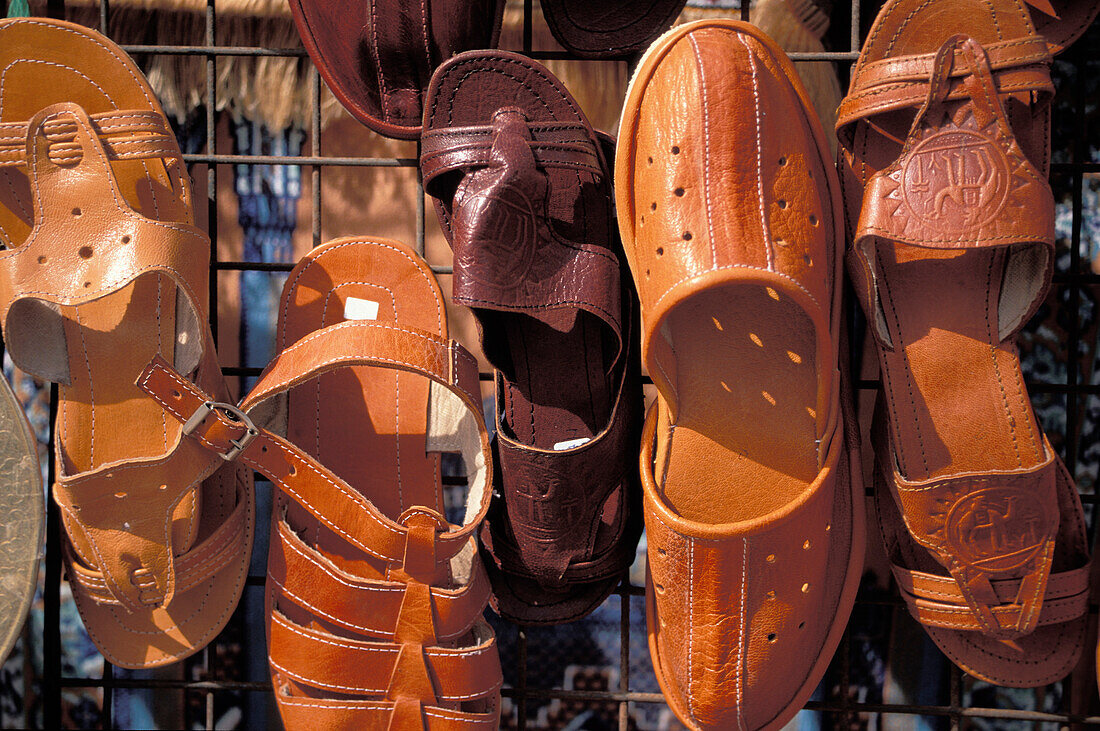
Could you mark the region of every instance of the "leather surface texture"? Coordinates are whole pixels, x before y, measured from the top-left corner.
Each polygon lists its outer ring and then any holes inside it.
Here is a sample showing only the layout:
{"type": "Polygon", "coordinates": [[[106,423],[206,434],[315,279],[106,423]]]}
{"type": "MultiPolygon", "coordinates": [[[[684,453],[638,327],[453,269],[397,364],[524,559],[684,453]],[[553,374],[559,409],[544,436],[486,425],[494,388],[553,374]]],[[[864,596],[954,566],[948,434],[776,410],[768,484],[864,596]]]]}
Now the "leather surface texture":
{"type": "Polygon", "coordinates": [[[1078,39],[1089,27],[1100,11],[1100,0],[1025,0],[1029,6],[1031,19],[1037,31],[1046,41],[1051,52],[1054,56],[1064,51],[1078,39]]]}
{"type": "Polygon", "coordinates": [[[435,68],[446,59],[465,50],[495,47],[499,36],[505,0],[436,0],[406,3],[399,0],[357,0],[349,6],[338,0],[290,0],[290,7],[305,48],[334,95],[354,118],[381,135],[404,139],[416,139],[420,134],[424,93],[435,68]]]}
{"type": "Polygon", "coordinates": [[[617,211],[626,253],[641,298],[644,362],[659,392],[646,420],[640,457],[648,546],[647,608],[650,654],[665,697],[682,722],[693,729],[780,728],[800,709],[825,672],[851,611],[862,565],[864,526],[857,439],[840,351],[841,199],[826,139],[793,67],[773,41],[753,26],[736,21],[706,20],[680,26],[659,39],[644,55],[628,90],[615,166],[617,211]]]}
{"type": "Polygon", "coordinates": [[[608,58],[625,57],[642,51],[654,40],[671,26],[685,5],[687,0],[603,0],[597,3],[586,0],[540,0],[547,24],[555,38],[567,49],[581,56],[592,58],[608,58]]]}
{"type": "Polygon", "coordinates": [[[1081,505],[1075,485],[1038,426],[1023,380],[1014,336],[1045,297],[1050,282],[1053,253],[1053,202],[1046,171],[1049,158],[1049,56],[1022,3],[943,0],[925,4],[896,0],[886,4],[877,18],[853,75],[854,102],[843,102],[839,127],[841,170],[853,243],[847,263],[876,344],[883,385],[872,430],[877,455],[876,494],[880,526],[901,592],[913,614],[950,659],[974,676],[1003,685],[1029,687],[1060,680],[1076,664],[1084,641],[1089,561],[1081,505]],[[867,101],[875,89],[894,97],[890,105],[867,101]]]}
{"type": "Polygon", "coordinates": [[[453,301],[471,307],[478,321],[484,352],[495,370],[497,427],[494,453],[497,463],[495,497],[482,535],[497,609],[508,620],[526,624],[547,624],[577,620],[600,605],[633,561],[642,526],[638,478],[628,459],[638,445],[642,402],[637,350],[637,306],[614,221],[610,166],[614,142],[594,131],[569,93],[544,67],[520,55],[484,50],[460,54],[439,68],[429,89],[420,167],[454,254],[453,301]]]}
{"type": "Polygon", "coordinates": [[[134,63],[116,45],[94,32],[66,22],[27,19],[0,21],[0,242],[0,316],[8,351],[19,368],[60,384],[56,423],[57,481],[52,490],[63,520],[66,573],[85,626],[100,651],[113,664],[137,669],[174,662],[204,647],[224,625],[236,605],[246,576],[254,523],[251,473],[184,440],[180,427],[134,384],[149,359],[162,356],[205,391],[224,401],[225,389],[207,324],[209,238],[193,225],[191,184],[174,137],[150,87],[134,63]]]}
{"type": "Polygon", "coordinates": [[[383,239],[344,238],[319,246],[299,262],[284,287],[276,336],[278,353],[235,414],[196,412],[206,397],[186,387],[162,359],[149,365],[141,384],[173,417],[194,424],[193,439],[218,453],[240,444],[239,461],[269,477],[275,485],[267,581],[269,659],[277,703],[286,728],[403,729],[496,728],[501,672],[493,633],[482,617],[490,589],[476,546],[476,533],[487,511],[493,460],[482,417],[476,360],[449,337],[442,295],[429,267],[408,246],[383,239]],[[441,455],[452,451],[462,456],[469,486],[464,508],[443,488],[441,455]]]}

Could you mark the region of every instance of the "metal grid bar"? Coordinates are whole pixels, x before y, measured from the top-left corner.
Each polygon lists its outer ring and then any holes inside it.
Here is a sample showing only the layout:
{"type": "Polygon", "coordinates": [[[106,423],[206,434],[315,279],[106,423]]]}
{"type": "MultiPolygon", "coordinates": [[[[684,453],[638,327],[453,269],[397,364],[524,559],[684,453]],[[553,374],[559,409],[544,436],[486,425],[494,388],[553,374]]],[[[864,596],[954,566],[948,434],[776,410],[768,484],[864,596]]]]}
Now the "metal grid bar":
{"type": "MultiPolygon", "coordinates": [[[[293,265],[273,262],[217,261],[217,166],[221,164],[284,164],[309,167],[312,196],[310,207],[313,245],[322,243],[321,179],[324,167],[417,168],[416,158],[325,157],[322,152],[321,79],[315,68],[311,73],[310,154],[293,156],[218,154],[216,147],[216,61],[223,57],[305,57],[302,49],[223,46],[216,44],[216,0],[206,0],[204,45],[124,45],[129,53],[203,57],[205,62],[206,152],[184,156],[187,164],[205,164],[208,222],[211,239],[211,326],[217,328],[218,292],[216,274],[220,271],[289,271],[293,265]]],[[[104,692],[103,709],[110,725],[113,689],[160,689],[203,693],[206,729],[213,729],[215,692],[271,691],[270,682],[118,679],[109,663],[100,679],[62,676],[60,645],[61,528],[56,504],[48,500],[43,646],[45,655],[43,694],[45,727],[61,728],[62,688],[99,688],[104,692]]],[[[615,593],[620,601],[620,648],[618,688],[604,692],[528,687],[528,635],[521,627],[517,629],[517,661],[504,696],[513,700],[517,728],[526,729],[528,700],[567,700],[597,703],[618,702],[618,728],[628,729],[630,703],[664,703],[660,694],[630,691],[630,641],[631,597],[645,596],[644,587],[631,585],[625,577],[615,593]]],[[[835,725],[845,725],[858,713],[945,716],[954,730],[961,727],[965,719],[982,718],[1065,724],[1100,725],[1100,716],[962,706],[964,674],[951,665],[948,706],[854,702],[848,697],[850,640],[847,633],[840,648],[840,696],[805,706],[838,715],[835,725]]],[[[1055,284],[1069,287],[1071,311],[1078,311],[1082,287],[1100,284],[1100,275],[1080,273],[1080,245],[1084,175],[1100,171],[1100,164],[1087,161],[1084,92],[1077,88],[1074,119],[1077,127],[1071,162],[1052,165],[1052,172],[1072,176],[1072,273],[1055,276],[1055,284]]],[[[1068,466],[1073,475],[1077,461],[1080,397],[1100,394],[1100,386],[1079,382],[1080,323],[1073,317],[1070,326],[1067,383],[1027,383],[1032,393],[1066,394],[1068,466]]],[[[795,61],[854,63],[859,56],[861,11],[860,0],[851,0],[850,44],[847,52],[791,53],[795,61]]],[[[533,58],[583,60],[561,51],[533,51],[533,0],[524,0],[522,51],[533,58]]],[[[426,228],[423,185],[418,172],[416,182],[415,247],[424,256],[426,228]]],[[[52,386],[49,480],[54,480],[53,423],[57,408],[57,386],[52,386]]],[[[857,605],[899,607],[904,603],[895,595],[891,600],[857,599],[857,605]]],[[[227,376],[256,376],[261,369],[229,366],[222,369],[227,376]]],[[[110,11],[109,0],[100,0],[100,31],[107,32],[110,11]]],[[[52,17],[64,16],[63,0],[49,0],[48,10],[52,17]]],[[[878,381],[861,379],[854,384],[859,390],[877,389],[878,381]]],[[[1070,693],[1091,693],[1091,689],[1069,689],[1062,707],[1072,707],[1070,693]]],[[[248,585],[263,585],[264,575],[249,575],[248,585]]],[[[205,650],[201,660],[208,673],[211,669],[211,653],[205,650]]],[[[451,266],[433,266],[436,274],[450,275],[451,266]]],[[[1086,503],[1100,502],[1095,495],[1084,495],[1086,503]]],[[[748,5],[741,10],[741,19],[748,20],[748,5]]],[[[1076,74],[1077,83],[1083,87],[1083,74],[1076,74]]],[[[1091,603],[1090,613],[1095,616],[1099,607],[1091,603]]],[[[482,380],[491,380],[491,374],[482,373],[482,380]]]]}

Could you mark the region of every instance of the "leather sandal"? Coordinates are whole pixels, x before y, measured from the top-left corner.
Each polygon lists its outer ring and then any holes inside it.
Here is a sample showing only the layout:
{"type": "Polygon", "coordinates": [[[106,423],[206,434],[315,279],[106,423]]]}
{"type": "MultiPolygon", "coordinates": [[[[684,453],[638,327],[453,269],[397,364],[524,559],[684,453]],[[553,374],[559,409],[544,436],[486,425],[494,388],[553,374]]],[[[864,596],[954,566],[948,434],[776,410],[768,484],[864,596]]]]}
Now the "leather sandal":
{"type": "Polygon", "coordinates": [[[674,23],[687,0],[661,0],[639,3],[635,0],[603,0],[597,3],[586,0],[540,0],[547,25],[558,42],[572,53],[589,58],[621,58],[641,52],[674,23]]]}
{"type": "Polygon", "coordinates": [[[162,359],[151,363],[140,384],[199,443],[264,474],[275,483],[267,588],[269,658],[277,703],[286,728],[368,729],[496,728],[502,675],[493,633],[482,617],[490,589],[476,549],[476,533],[487,510],[493,460],[482,417],[476,359],[448,337],[443,298],[429,267],[406,246],[392,241],[345,237],[312,250],[290,273],[281,300],[276,356],[239,407],[208,405],[209,397],[183,381],[162,359]],[[451,523],[441,477],[440,452],[461,453],[470,487],[464,516],[451,523]]]}
{"type": "Polygon", "coordinates": [[[505,0],[434,0],[430,3],[395,0],[357,0],[351,8],[337,0],[289,0],[292,14],[305,48],[333,94],[354,118],[382,136],[416,140],[421,130],[423,94],[435,68],[446,59],[464,50],[496,47],[500,32],[505,0]]]}
{"type": "Polygon", "coordinates": [[[251,473],[196,446],[133,382],[154,355],[170,361],[186,380],[223,401],[226,393],[207,322],[209,238],[193,224],[191,187],[179,148],[151,88],[130,58],[105,37],[75,24],[30,18],[0,21],[0,241],[0,317],[9,354],[20,369],[60,384],[56,425],[57,481],[52,490],[67,534],[63,546],[67,577],[89,636],[110,663],[132,669],[174,662],[204,647],[229,620],[244,584],[251,551],[254,517],[251,473]]]}
{"type": "Polygon", "coordinates": [[[637,446],[642,401],[635,342],[637,312],[614,222],[609,161],[614,152],[611,138],[595,133],[568,92],[544,67],[516,53],[484,51],[461,54],[440,67],[429,88],[420,165],[427,192],[433,196],[444,232],[454,251],[453,300],[474,310],[481,334],[483,351],[495,370],[497,420],[495,497],[482,535],[498,613],[521,624],[548,624],[577,620],[603,603],[633,561],[641,529],[640,488],[626,457],[637,446]]]}
{"type": "Polygon", "coordinates": [[[4,516],[3,539],[0,543],[0,624],[0,663],[7,658],[23,626],[35,594],[45,528],[45,504],[42,475],[38,458],[38,445],[22,407],[5,378],[0,377],[0,515],[4,516]]]}
{"type": "Polygon", "coordinates": [[[623,241],[642,304],[644,362],[659,392],[645,422],[640,457],[648,548],[647,609],[650,655],[665,698],[683,723],[693,729],[780,728],[799,710],[820,681],[841,637],[854,601],[862,565],[864,525],[857,436],[840,355],[842,208],[828,142],[793,67],[777,45],[753,25],[729,20],[704,20],[677,27],[656,42],[643,56],[627,93],[615,170],[616,198],[623,241]]]}
{"type": "Polygon", "coordinates": [[[1039,427],[1027,394],[1013,337],[1044,299],[1050,282],[1053,256],[1053,199],[1046,177],[1050,83],[1047,46],[1019,3],[948,0],[919,6],[940,20],[931,24],[914,12],[916,0],[893,0],[878,15],[853,76],[851,97],[842,104],[838,127],[842,170],[854,242],[847,262],[878,350],[883,385],[873,437],[876,444],[876,498],[881,528],[896,580],[910,611],[948,657],[969,674],[1002,685],[1028,687],[1053,682],[1067,674],[1080,656],[1086,625],[1088,557],[1082,511],[1076,487],[1039,427]]]}

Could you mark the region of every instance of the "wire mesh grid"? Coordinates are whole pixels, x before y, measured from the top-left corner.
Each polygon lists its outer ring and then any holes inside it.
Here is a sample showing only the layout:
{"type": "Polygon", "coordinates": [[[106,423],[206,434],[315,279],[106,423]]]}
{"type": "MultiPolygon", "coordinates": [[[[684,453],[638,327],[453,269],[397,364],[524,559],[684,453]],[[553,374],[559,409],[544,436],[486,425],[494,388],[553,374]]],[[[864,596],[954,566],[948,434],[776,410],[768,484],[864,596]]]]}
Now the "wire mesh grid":
{"type": "MultiPolygon", "coordinates": [[[[311,110],[308,153],[295,156],[228,154],[218,150],[216,82],[219,59],[236,56],[305,57],[302,49],[219,45],[217,1],[206,0],[205,35],[202,45],[123,45],[128,53],[200,56],[205,63],[205,152],[183,156],[189,165],[205,165],[205,179],[196,179],[196,190],[205,189],[211,249],[211,325],[218,327],[218,271],[290,271],[292,263],[218,260],[218,165],[294,165],[310,172],[313,246],[321,244],[322,176],[324,169],[347,166],[417,168],[416,158],[338,157],[322,156],[321,78],[311,65],[311,110]]],[[[1080,47],[1071,50],[1059,61],[1073,66],[1072,142],[1068,160],[1053,163],[1051,173],[1069,193],[1072,210],[1068,270],[1055,275],[1054,286],[1062,289],[1069,314],[1066,349],[1068,364],[1064,381],[1028,382],[1029,392],[1064,399],[1066,424],[1064,460],[1071,474],[1076,474],[1081,443],[1080,423],[1083,398],[1100,394],[1100,384],[1080,379],[1083,344],[1078,314],[1083,288],[1100,285],[1100,274],[1082,270],[1083,190],[1086,176],[1100,172],[1100,163],[1089,161],[1089,147],[1099,142],[1100,130],[1086,127],[1086,104],[1084,63],[1088,50],[1080,47]]],[[[974,724],[977,719],[1021,721],[1038,728],[1050,724],[1073,727],[1100,724],[1100,715],[1088,715],[1097,691],[1090,673],[1079,670],[1062,682],[1060,707],[1051,712],[964,705],[964,674],[951,665],[948,704],[936,705],[864,702],[848,695],[852,624],[850,625],[827,675],[825,699],[808,703],[806,707],[823,711],[826,727],[853,727],[861,714],[884,714],[880,717],[921,715],[943,719],[951,730],[974,724]]],[[[45,729],[62,727],[62,691],[66,688],[102,688],[104,725],[111,727],[114,690],[140,688],[200,695],[205,711],[205,729],[215,729],[215,696],[223,692],[271,691],[270,682],[238,680],[179,680],[116,678],[114,667],[105,663],[102,678],[66,675],[62,672],[59,612],[62,585],[61,528],[57,507],[49,500],[45,562],[42,705],[45,729]]],[[[609,601],[617,602],[619,611],[619,664],[615,687],[604,691],[533,686],[530,682],[529,657],[536,648],[523,628],[505,627],[515,634],[515,661],[505,665],[504,697],[510,700],[510,717],[502,720],[511,727],[526,729],[530,704],[550,700],[615,709],[618,729],[631,729],[631,704],[664,704],[662,694],[631,689],[631,623],[641,609],[646,590],[625,578],[609,601]]],[[[795,61],[836,62],[841,71],[857,59],[862,33],[876,8],[864,11],[859,0],[851,0],[846,52],[791,53],[795,61]]],[[[580,60],[566,52],[533,50],[533,0],[523,0],[523,52],[534,58],[580,60]]],[[[425,210],[423,186],[416,178],[415,249],[425,255],[425,210]]],[[[895,593],[887,599],[866,596],[861,589],[856,607],[903,605],[895,593]]],[[[1082,494],[1089,520],[1089,536],[1095,536],[1096,494],[1082,494]]],[[[107,35],[111,10],[109,0],[99,0],[99,30],[107,35]]],[[[222,363],[226,376],[255,376],[260,369],[222,363]]],[[[47,11],[51,17],[65,17],[65,0],[48,0],[47,11]]],[[[198,657],[208,677],[217,660],[208,647],[198,657]]],[[[856,393],[872,391],[880,386],[875,379],[855,378],[856,393]]],[[[54,480],[53,436],[50,432],[48,480],[54,480]]],[[[56,385],[51,392],[51,430],[58,402],[56,385]]],[[[859,314],[848,297],[848,321],[858,323],[859,314]]],[[[262,585],[266,576],[257,573],[248,577],[249,586],[262,585]]],[[[1095,623],[1098,607],[1095,599],[1089,603],[1090,620],[1095,623]]],[[[432,266],[437,275],[450,275],[450,266],[432,266]]],[[[1082,668],[1091,663],[1091,649],[1085,649],[1082,668]]],[[[748,3],[742,4],[741,19],[748,20],[748,3]]],[[[860,358],[853,348],[853,364],[860,358]]]]}

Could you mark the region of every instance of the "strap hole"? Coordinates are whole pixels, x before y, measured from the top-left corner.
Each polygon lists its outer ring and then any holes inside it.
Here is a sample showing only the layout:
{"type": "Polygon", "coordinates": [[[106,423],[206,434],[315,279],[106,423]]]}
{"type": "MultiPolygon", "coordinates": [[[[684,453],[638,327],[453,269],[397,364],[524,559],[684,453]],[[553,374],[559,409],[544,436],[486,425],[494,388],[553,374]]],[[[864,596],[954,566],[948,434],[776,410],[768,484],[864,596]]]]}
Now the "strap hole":
{"type": "Polygon", "coordinates": [[[777,595],[775,590],[771,590],[766,593],[766,599],[770,601],[775,600],[777,595]]]}
{"type": "Polygon", "coordinates": [[[831,523],[827,523],[825,527],[825,531],[827,532],[831,531],[831,523]]]}
{"type": "Polygon", "coordinates": [[[809,254],[804,254],[803,258],[805,263],[812,266],[812,259],[809,254]]]}
{"type": "Polygon", "coordinates": [[[158,490],[163,491],[164,491],[167,489],[167,485],[165,484],[161,484],[158,488],[158,490]]]}
{"type": "Polygon", "coordinates": [[[775,643],[777,640],[777,634],[773,632],[774,633],[769,633],[767,636],[767,641],[770,643],[775,643]]]}
{"type": "Polygon", "coordinates": [[[77,208],[73,208],[71,212],[74,217],[79,217],[83,214],[81,210],[78,206],[77,208]]]}
{"type": "Polygon", "coordinates": [[[797,354],[792,351],[787,351],[787,356],[793,363],[798,364],[802,364],[802,357],[798,354],[797,354]]]}
{"type": "Polygon", "coordinates": [[[804,629],[805,625],[805,621],[801,621],[798,625],[797,628],[801,630],[802,629],[804,629]]]}
{"type": "Polygon", "coordinates": [[[717,330],[722,331],[723,327],[719,320],[716,317],[712,316],[712,321],[714,324],[717,330]]]}
{"type": "Polygon", "coordinates": [[[268,451],[268,449],[266,445],[261,445],[261,452],[266,454],[268,451]]]}
{"type": "Polygon", "coordinates": [[[681,187],[679,187],[673,190],[674,194],[678,197],[683,197],[685,194],[685,189],[681,187]]]}
{"type": "Polygon", "coordinates": [[[804,549],[802,550],[809,550],[811,547],[811,542],[808,538],[803,544],[802,548],[804,549]]]}
{"type": "Polygon", "coordinates": [[[781,166],[785,166],[787,164],[788,160],[786,156],[781,156],[778,160],[778,164],[781,166]]]}
{"type": "Polygon", "coordinates": [[[296,466],[292,464],[289,471],[290,476],[294,476],[298,473],[297,472],[296,466]]]}
{"type": "Polygon", "coordinates": [[[804,594],[808,593],[810,589],[810,584],[807,582],[802,585],[801,590],[804,594]]]}
{"type": "Polygon", "coordinates": [[[768,554],[765,559],[767,563],[774,563],[776,560],[776,555],[774,554],[768,554]]]}
{"type": "Polygon", "coordinates": [[[777,202],[778,207],[781,209],[786,209],[788,204],[786,200],[784,199],[779,199],[777,202]]]}
{"type": "Polygon", "coordinates": [[[91,283],[90,281],[86,281],[83,285],[84,288],[89,288],[91,287],[91,283]]]}
{"type": "Polygon", "coordinates": [[[649,165],[653,164],[653,159],[651,156],[647,158],[647,161],[649,165]]]}
{"type": "Polygon", "coordinates": [[[48,260],[47,261],[47,257],[43,256],[38,256],[37,261],[40,265],[42,264],[46,264],[48,260]]]}
{"type": "Polygon", "coordinates": [[[656,255],[658,256],[662,256],[664,252],[663,247],[658,247],[656,250],[656,255]]]}
{"type": "Polygon", "coordinates": [[[116,498],[121,499],[125,498],[128,494],[125,492],[116,492],[114,495],[116,498]]]}
{"type": "Polygon", "coordinates": [[[664,594],[666,590],[664,586],[655,582],[654,581],[654,586],[656,590],[657,593],[662,595],[664,594]]]}
{"type": "Polygon", "coordinates": [[[728,385],[724,380],[720,380],[720,384],[723,389],[729,393],[733,393],[728,385]]]}
{"type": "Polygon", "coordinates": [[[777,402],[775,398],[770,393],[766,391],[762,391],[762,396],[771,406],[775,406],[777,402]]]}
{"type": "Polygon", "coordinates": [[[657,206],[656,202],[652,202],[650,208],[653,211],[655,211],[657,207],[657,206]]]}
{"type": "Polygon", "coordinates": [[[760,337],[754,333],[750,333],[749,336],[750,340],[758,347],[763,347],[762,341],[760,337]]]}
{"type": "Polygon", "coordinates": [[[671,151],[672,154],[677,155],[680,153],[680,148],[677,146],[672,146],[671,151]]]}
{"type": "Polygon", "coordinates": [[[122,526],[124,530],[130,530],[132,525],[128,522],[123,522],[122,526]]]}
{"type": "Polygon", "coordinates": [[[667,554],[667,550],[663,548],[658,548],[658,554],[663,557],[668,555],[667,554]]]}
{"type": "Polygon", "coordinates": [[[683,240],[688,241],[690,241],[693,237],[692,233],[689,231],[685,231],[682,235],[683,240]]]}
{"type": "Polygon", "coordinates": [[[92,247],[86,245],[81,247],[78,251],[79,256],[84,259],[88,259],[92,257],[94,252],[92,247]]]}
{"type": "Polygon", "coordinates": [[[813,226],[817,226],[819,222],[816,216],[812,214],[809,217],[809,223],[813,226]]]}
{"type": "Polygon", "coordinates": [[[643,214],[640,218],[640,223],[644,225],[645,221],[645,217],[643,214]]]}
{"type": "Polygon", "coordinates": [[[125,235],[121,237],[121,243],[126,244],[130,243],[131,239],[130,235],[125,235]]]}

